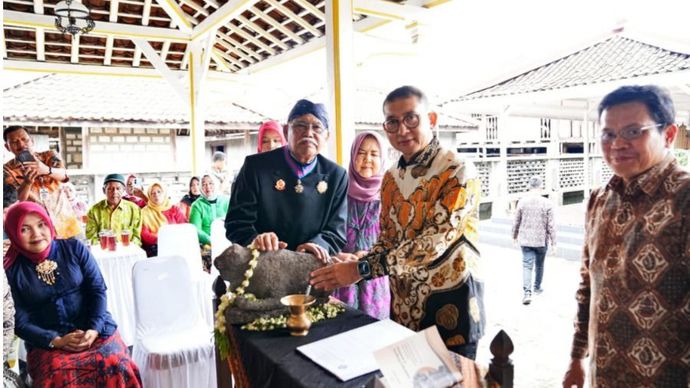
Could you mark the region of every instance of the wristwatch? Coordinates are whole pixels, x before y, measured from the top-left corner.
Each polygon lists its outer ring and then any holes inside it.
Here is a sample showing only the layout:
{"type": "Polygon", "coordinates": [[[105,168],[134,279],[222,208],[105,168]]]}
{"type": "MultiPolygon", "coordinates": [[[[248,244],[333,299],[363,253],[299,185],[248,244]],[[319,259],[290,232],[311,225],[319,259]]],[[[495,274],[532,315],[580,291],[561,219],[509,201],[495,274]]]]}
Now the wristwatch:
{"type": "Polygon", "coordinates": [[[363,279],[367,280],[371,279],[372,276],[371,271],[371,267],[369,262],[365,260],[361,260],[357,262],[357,267],[359,274],[363,279]]]}
{"type": "Polygon", "coordinates": [[[54,345],[52,340],[51,340],[48,345],[49,350],[50,349],[54,349],[55,347],[55,345],[54,345]]]}

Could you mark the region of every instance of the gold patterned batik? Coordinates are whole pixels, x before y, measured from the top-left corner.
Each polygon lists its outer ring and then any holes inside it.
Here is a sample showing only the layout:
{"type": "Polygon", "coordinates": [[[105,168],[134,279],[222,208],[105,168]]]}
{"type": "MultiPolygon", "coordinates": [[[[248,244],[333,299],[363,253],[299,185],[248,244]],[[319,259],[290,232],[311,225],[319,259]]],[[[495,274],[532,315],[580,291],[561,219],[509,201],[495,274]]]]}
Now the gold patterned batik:
{"type": "Polygon", "coordinates": [[[379,239],[366,258],[371,263],[374,276],[390,275],[392,319],[412,329],[420,330],[436,324],[447,346],[458,345],[468,342],[476,342],[483,332],[483,314],[481,302],[481,286],[477,271],[479,255],[476,249],[480,184],[473,165],[458,158],[453,152],[441,149],[436,142],[424,151],[418,163],[394,167],[385,174],[382,184],[381,232],[379,239]]]}

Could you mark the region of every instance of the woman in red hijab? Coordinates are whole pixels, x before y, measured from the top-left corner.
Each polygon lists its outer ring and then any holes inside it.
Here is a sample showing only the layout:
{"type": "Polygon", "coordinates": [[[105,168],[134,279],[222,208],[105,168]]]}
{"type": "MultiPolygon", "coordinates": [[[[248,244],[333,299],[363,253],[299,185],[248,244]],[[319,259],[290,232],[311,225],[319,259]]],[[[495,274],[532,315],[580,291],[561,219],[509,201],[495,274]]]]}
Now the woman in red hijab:
{"type": "Polygon", "coordinates": [[[258,137],[258,147],[257,149],[258,153],[268,152],[286,145],[286,140],[281,125],[276,121],[270,120],[272,121],[267,121],[262,124],[259,130],[258,137]]]}
{"type": "Polygon", "coordinates": [[[28,372],[34,382],[33,387],[141,387],[141,381],[137,367],[127,353],[125,346],[116,330],[117,326],[107,309],[104,280],[96,263],[88,249],[76,239],[55,240],[55,229],[50,218],[43,207],[33,202],[20,202],[8,208],[4,225],[12,245],[4,258],[3,265],[7,275],[15,306],[15,333],[26,342],[28,372]]]}

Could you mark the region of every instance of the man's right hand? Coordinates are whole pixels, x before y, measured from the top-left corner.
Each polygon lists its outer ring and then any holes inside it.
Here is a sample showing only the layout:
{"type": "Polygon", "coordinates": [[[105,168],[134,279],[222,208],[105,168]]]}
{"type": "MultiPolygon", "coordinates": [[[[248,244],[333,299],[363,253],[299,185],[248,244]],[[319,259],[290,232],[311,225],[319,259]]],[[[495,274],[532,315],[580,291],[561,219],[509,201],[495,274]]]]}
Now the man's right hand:
{"type": "Polygon", "coordinates": [[[574,385],[578,388],[582,388],[584,385],[585,373],[583,364],[583,360],[579,359],[572,359],[563,381],[563,388],[572,388],[574,385]]]}
{"type": "Polygon", "coordinates": [[[256,249],[260,251],[273,251],[287,248],[287,243],[280,241],[275,233],[271,232],[268,232],[257,235],[252,244],[253,244],[256,249]]]}
{"type": "Polygon", "coordinates": [[[26,183],[27,181],[27,184],[33,184],[33,183],[39,175],[40,175],[36,169],[24,169],[24,178],[26,183]]]}

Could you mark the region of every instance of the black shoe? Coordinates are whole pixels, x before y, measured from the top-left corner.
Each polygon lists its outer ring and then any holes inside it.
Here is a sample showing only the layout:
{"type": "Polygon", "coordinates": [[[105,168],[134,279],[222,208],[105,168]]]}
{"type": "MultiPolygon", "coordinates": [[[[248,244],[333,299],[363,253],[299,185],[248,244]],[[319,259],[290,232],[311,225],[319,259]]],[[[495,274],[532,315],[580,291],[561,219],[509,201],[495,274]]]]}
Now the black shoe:
{"type": "Polygon", "coordinates": [[[531,302],[531,292],[526,292],[524,295],[523,299],[522,301],[523,305],[529,305],[531,302]]]}

